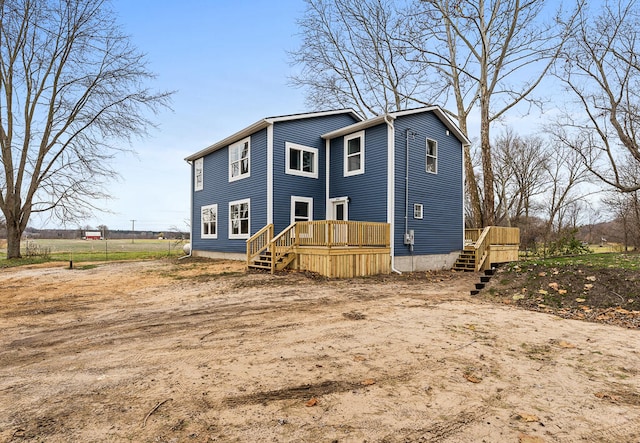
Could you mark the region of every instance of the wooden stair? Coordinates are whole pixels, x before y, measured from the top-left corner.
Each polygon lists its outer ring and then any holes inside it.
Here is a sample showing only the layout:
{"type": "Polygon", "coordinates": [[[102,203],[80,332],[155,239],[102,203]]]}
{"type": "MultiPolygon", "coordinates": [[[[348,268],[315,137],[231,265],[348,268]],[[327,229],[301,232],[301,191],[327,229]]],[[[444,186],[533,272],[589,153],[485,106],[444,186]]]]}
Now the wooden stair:
{"type": "MultiPolygon", "coordinates": [[[[271,252],[266,251],[261,254],[255,258],[248,264],[248,268],[252,269],[261,270],[271,271],[273,264],[273,258],[271,252]]],[[[275,271],[280,271],[284,269],[295,259],[296,255],[293,251],[285,254],[279,255],[276,259],[275,265],[274,267],[275,271]]]]}
{"type": "Polygon", "coordinates": [[[453,269],[457,271],[470,272],[475,272],[477,267],[475,259],[475,250],[471,247],[466,247],[460,254],[453,267],[453,269]]]}

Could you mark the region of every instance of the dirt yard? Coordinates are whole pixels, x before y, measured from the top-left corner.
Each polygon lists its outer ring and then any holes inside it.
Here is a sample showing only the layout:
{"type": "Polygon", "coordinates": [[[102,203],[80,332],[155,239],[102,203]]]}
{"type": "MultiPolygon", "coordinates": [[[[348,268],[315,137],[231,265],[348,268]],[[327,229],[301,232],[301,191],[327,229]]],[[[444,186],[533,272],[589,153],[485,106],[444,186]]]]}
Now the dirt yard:
{"type": "Polygon", "coordinates": [[[62,266],[0,269],[0,441],[87,442],[117,441],[146,442],[270,441],[313,442],[640,442],[640,330],[569,319],[472,298],[467,294],[479,277],[475,274],[444,273],[331,281],[302,274],[245,274],[241,263],[214,261],[183,262],[157,261],[109,264],[70,270],[62,266]]]}

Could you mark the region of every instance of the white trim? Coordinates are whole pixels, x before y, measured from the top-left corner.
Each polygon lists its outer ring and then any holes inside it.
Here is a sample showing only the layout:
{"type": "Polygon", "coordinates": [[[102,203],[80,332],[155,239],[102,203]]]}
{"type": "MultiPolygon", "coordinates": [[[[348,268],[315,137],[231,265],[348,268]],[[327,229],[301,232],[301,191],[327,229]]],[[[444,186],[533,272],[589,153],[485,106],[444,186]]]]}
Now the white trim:
{"type": "MultiPolygon", "coordinates": [[[[293,175],[317,179],[318,177],[318,173],[319,153],[317,148],[315,148],[298,144],[289,142],[285,142],[285,174],[293,175]],[[308,152],[313,154],[312,169],[314,169],[310,172],[290,168],[290,157],[292,149],[299,151],[302,153],[308,152]]],[[[302,158],[300,158],[301,164],[302,168],[302,158]]]]}
{"type": "Polygon", "coordinates": [[[210,205],[206,205],[201,207],[201,218],[200,222],[201,230],[201,239],[218,239],[219,224],[218,209],[218,204],[212,204],[210,205]],[[204,232],[204,219],[203,214],[206,209],[213,209],[215,214],[215,223],[214,221],[215,229],[215,234],[210,234],[212,233],[206,234],[204,232]]]}
{"type": "Polygon", "coordinates": [[[245,137],[250,136],[274,123],[284,121],[297,120],[343,114],[349,114],[356,120],[363,121],[362,117],[356,113],[352,108],[347,109],[328,111],[299,114],[264,118],[237,132],[189,156],[184,160],[191,161],[223,148],[245,137]]]}
{"type": "MultiPolygon", "coordinates": [[[[250,177],[251,169],[251,137],[247,137],[232,144],[228,148],[228,181],[231,182],[239,180],[250,177]],[[240,172],[240,174],[236,176],[232,176],[232,171],[231,150],[237,148],[242,149],[245,144],[247,144],[247,172],[245,173],[240,172]]],[[[243,156],[240,159],[233,162],[233,163],[240,162],[241,165],[243,156]]]]}
{"type": "Polygon", "coordinates": [[[330,155],[331,141],[327,139],[325,142],[325,219],[328,219],[332,206],[332,205],[329,199],[330,193],[330,155]]]}
{"type": "Polygon", "coordinates": [[[390,225],[390,243],[391,271],[398,273],[402,273],[395,268],[395,243],[394,239],[395,231],[395,223],[394,219],[395,213],[395,157],[395,130],[392,119],[386,120],[387,126],[387,165],[388,169],[387,174],[387,221],[390,225]]]}
{"type": "MultiPolygon", "coordinates": [[[[425,147],[425,170],[427,173],[436,174],[438,173],[438,143],[436,139],[426,138],[425,147]],[[435,170],[433,171],[429,170],[428,163],[429,158],[435,158],[435,170]],[[435,145],[435,155],[429,155],[429,142],[432,141],[435,145]]],[[[464,151],[463,154],[464,156],[464,151]]]]}
{"type": "Polygon", "coordinates": [[[355,175],[364,174],[365,170],[365,131],[363,130],[361,131],[344,136],[343,143],[343,164],[344,162],[343,175],[346,177],[355,175]],[[356,138],[360,138],[360,151],[358,155],[360,156],[360,168],[350,171],[349,172],[348,165],[349,156],[348,153],[348,142],[356,138]]]}
{"type": "Polygon", "coordinates": [[[204,158],[200,157],[194,161],[194,191],[199,191],[203,189],[204,185],[203,186],[204,178],[204,158]],[[198,171],[200,171],[200,179],[198,182],[198,171]]]}
{"type": "Polygon", "coordinates": [[[349,196],[343,197],[336,197],[330,199],[331,206],[330,217],[331,220],[336,220],[336,214],[335,207],[337,203],[344,203],[344,219],[342,220],[348,221],[348,217],[349,211],[348,212],[349,200],[349,196]]]}
{"type": "Polygon", "coordinates": [[[243,200],[230,201],[228,205],[229,210],[228,213],[228,239],[246,239],[250,238],[251,228],[251,208],[250,199],[241,199],[243,200]],[[245,234],[232,234],[232,221],[231,217],[232,213],[231,207],[237,205],[244,204],[247,203],[247,210],[248,232],[245,234]]]}
{"type": "Polygon", "coordinates": [[[273,129],[273,123],[267,127],[267,181],[266,198],[267,224],[273,224],[273,198],[274,192],[273,185],[274,179],[273,162],[274,152],[273,129]]]}
{"type": "Polygon", "coordinates": [[[290,218],[290,222],[292,225],[295,221],[295,203],[298,202],[308,203],[308,208],[309,212],[307,221],[313,221],[313,198],[309,197],[295,196],[291,195],[290,218]]]}

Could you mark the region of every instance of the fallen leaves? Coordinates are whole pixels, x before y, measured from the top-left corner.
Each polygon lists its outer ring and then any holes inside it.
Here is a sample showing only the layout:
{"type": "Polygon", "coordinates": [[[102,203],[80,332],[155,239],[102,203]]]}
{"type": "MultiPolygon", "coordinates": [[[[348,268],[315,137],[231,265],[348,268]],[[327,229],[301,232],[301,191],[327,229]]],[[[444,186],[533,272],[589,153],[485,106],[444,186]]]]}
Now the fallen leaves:
{"type": "Polygon", "coordinates": [[[539,422],[540,420],[538,416],[532,414],[520,413],[516,413],[514,416],[515,419],[526,422],[539,422]]]}
{"type": "Polygon", "coordinates": [[[314,397],[307,401],[305,405],[307,407],[312,407],[317,405],[318,403],[318,402],[317,398],[314,397]]]}
{"type": "Polygon", "coordinates": [[[527,435],[521,433],[518,437],[518,443],[545,443],[545,441],[540,437],[527,435]]]}
{"type": "Polygon", "coordinates": [[[465,372],[463,375],[466,380],[472,383],[480,383],[482,379],[479,377],[478,377],[472,373],[468,372],[465,372]]]}

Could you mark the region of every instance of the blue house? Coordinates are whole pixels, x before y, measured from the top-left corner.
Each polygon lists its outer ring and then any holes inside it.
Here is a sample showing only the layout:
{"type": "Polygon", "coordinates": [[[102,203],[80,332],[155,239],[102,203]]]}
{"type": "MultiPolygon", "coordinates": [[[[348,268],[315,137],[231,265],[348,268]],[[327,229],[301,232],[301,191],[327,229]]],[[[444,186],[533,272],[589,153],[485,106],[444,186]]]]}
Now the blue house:
{"type": "MultiPolygon", "coordinates": [[[[440,107],[434,106],[390,113],[365,120],[349,109],[265,118],[186,158],[192,169],[191,207],[192,253],[198,256],[221,257],[245,260],[247,256],[247,240],[268,225],[277,234],[295,223],[301,224],[319,220],[338,220],[381,223],[389,226],[387,261],[391,270],[404,271],[451,268],[465,245],[463,147],[470,142],[440,107]]],[[[299,240],[305,235],[298,233],[299,240]]]]}

